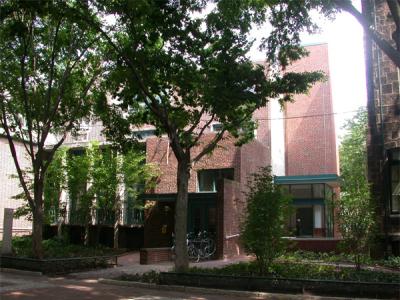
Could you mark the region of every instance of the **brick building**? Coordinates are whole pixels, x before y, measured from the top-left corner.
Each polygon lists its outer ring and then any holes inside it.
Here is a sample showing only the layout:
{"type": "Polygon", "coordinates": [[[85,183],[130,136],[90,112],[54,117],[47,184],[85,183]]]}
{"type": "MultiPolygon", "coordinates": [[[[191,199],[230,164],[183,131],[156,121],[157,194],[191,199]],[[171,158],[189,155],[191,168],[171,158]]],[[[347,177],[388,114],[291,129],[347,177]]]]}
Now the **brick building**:
{"type": "MultiPolygon", "coordinates": [[[[308,45],[309,56],[295,63],[288,70],[293,71],[311,71],[322,70],[328,75],[328,79],[313,86],[307,95],[299,95],[295,97],[295,102],[286,104],[282,111],[277,101],[271,101],[268,105],[256,111],[253,116],[258,124],[254,141],[240,147],[236,147],[232,138],[226,135],[212,154],[204,157],[193,166],[190,176],[189,189],[188,231],[195,232],[206,230],[214,234],[217,242],[217,255],[221,257],[241,254],[243,250],[239,242],[240,223],[245,207],[244,193],[248,175],[254,172],[260,167],[270,165],[278,183],[286,186],[294,197],[295,212],[288,224],[299,247],[306,249],[327,250],[334,250],[338,235],[334,222],[334,214],[331,204],[338,193],[338,168],[328,58],[328,44],[308,45]]],[[[156,187],[153,193],[143,195],[147,209],[143,228],[142,263],[148,263],[169,258],[174,224],[174,211],[176,195],[176,176],[177,162],[166,137],[154,137],[154,127],[145,126],[136,130],[145,145],[147,162],[157,163],[160,167],[161,173],[156,187]]],[[[91,140],[108,143],[102,133],[101,122],[91,122],[83,125],[77,135],[68,137],[64,145],[77,149],[85,148],[91,140]]],[[[210,124],[208,132],[204,135],[205,140],[211,139],[220,128],[217,122],[210,124]]],[[[140,224],[130,222],[129,214],[125,209],[121,225],[127,227],[140,224]]],[[[67,207],[67,219],[70,225],[80,225],[73,223],[70,201],[66,197],[67,207]]]]}
{"type": "MultiPolygon", "coordinates": [[[[399,85],[400,79],[399,70],[390,60],[371,40],[366,38],[366,58],[368,109],[368,123],[369,127],[368,142],[368,176],[371,184],[372,196],[376,202],[378,223],[381,227],[383,251],[388,254],[399,254],[400,230],[400,106],[400,97],[399,85]]],[[[392,34],[395,29],[395,25],[386,1],[376,0],[363,1],[363,11],[370,19],[372,25],[386,40],[391,41],[393,45],[392,34]]]]}
{"type": "MultiPolygon", "coordinates": [[[[282,112],[277,101],[271,101],[268,106],[258,110],[253,116],[258,124],[255,140],[241,147],[234,146],[234,142],[228,135],[210,156],[204,157],[192,167],[189,184],[188,232],[195,232],[203,230],[215,232],[217,243],[217,254],[221,257],[236,255],[243,251],[239,242],[239,226],[245,206],[245,198],[244,193],[248,175],[256,171],[259,167],[271,165],[276,182],[283,185],[289,189],[294,198],[295,212],[289,223],[299,247],[306,249],[331,250],[336,246],[338,234],[334,221],[334,214],[332,202],[338,193],[338,163],[329,73],[327,44],[319,44],[306,47],[310,55],[292,65],[289,70],[295,72],[322,70],[328,75],[328,79],[313,86],[308,95],[297,95],[293,103],[288,103],[282,112]]],[[[146,200],[153,203],[144,227],[143,263],[165,259],[168,255],[173,230],[174,204],[176,193],[176,182],[177,162],[166,138],[149,137],[146,142],[147,161],[160,164],[161,174],[158,184],[153,194],[144,195],[146,200]]],[[[211,124],[205,139],[211,139],[219,123],[211,124]]]]}

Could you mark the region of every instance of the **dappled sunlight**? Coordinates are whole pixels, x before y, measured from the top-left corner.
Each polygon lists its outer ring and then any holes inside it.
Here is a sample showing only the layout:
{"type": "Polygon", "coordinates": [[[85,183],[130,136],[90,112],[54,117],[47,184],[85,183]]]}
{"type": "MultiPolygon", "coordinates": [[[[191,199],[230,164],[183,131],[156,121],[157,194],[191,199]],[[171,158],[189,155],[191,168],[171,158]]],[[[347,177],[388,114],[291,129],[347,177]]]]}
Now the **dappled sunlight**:
{"type": "Polygon", "coordinates": [[[191,296],[182,298],[172,297],[174,298],[168,297],[158,296],[148,295],[144,295],[146,296],[133,297],[127,298],[123,298],[119,300],[188,300],[192,299],[197,300],[205,300],[208,299],[203,297],[191,296]]]}
{"type": "Polygon", "coordinates": [[[90,292],[94,290],[92,289],[94,288],[85,286],[77,285],[64,285],[63,287],[68,289],[72,289],[81,291],[90,292]]]}

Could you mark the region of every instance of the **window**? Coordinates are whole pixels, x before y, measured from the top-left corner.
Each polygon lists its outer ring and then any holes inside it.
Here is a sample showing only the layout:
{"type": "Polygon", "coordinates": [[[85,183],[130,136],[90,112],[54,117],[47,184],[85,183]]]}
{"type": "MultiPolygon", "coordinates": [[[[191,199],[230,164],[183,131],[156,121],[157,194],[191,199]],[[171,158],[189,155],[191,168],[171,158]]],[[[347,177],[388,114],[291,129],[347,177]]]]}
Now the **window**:
{"type": "Polygon", "coordinates": [[[217,191],[217,181],[220,179],[228,179],[233,180],[234,178],[234,169],[212,169],[210,170],[203,170],[198,172],[198,191],[201,192],[213,192],[217,191]]]}
{"type": "Polygon", "coordinates": [[[394,213],[399,213],[400,211],[400,149],[393,149],[389,155],[390,179],[390,202],[391,212],[394,213]]]}
{"type": "Polygon", "coordinates": [[[324,194],[324,184],[314,184],[313,187],[313,198],[319,198],[324,199],[325,195],[324,194]]]}
{"type": "Polygon", "coordinates": [[[295,185],[291,185],[290,190],[290,192],[293,197],[293,198],[302,199],[311,199],[312,197],[312,191],[311,184],[297,184],[295,185]]]}
{"type": "Polygon", "coordinates": [[[211,131],[214,132],[218,132],[222,130],[223,126],[221,123],[215,123],[211,125],[211,131]]]}
{"type": "Polygon", "coordinates": [[[132,133],[134,137],[140,140],[144,140],[148,138],[148,137],[155,136],[155,130],[153,130],[149,129],[151,130],[146,130],[136,131],[132,133]]]}

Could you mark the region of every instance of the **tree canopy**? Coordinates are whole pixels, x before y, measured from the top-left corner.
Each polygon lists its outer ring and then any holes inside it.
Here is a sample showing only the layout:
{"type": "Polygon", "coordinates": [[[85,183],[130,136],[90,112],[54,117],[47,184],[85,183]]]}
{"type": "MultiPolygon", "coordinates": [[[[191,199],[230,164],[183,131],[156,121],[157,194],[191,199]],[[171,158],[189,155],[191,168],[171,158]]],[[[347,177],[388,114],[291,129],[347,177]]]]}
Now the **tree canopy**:
{"type": "Polygon", "coordinates": [[[145,123],[154,125],[159,134],[167,134],[173,152],[178,161],[177,180],[177,199],[175,220],[176,252],[175,266],[180,271],[188,266],[186,247],[186,222],[188,182],[192,165],[211,152],[223,138],[234,137],[238,146],[253,138],[256,124],[252,117],[253,112],[267,103],[271,99],[283,102],[291,100],[294,94],[306,92],[312,84],[324,76],[319,72],[290,73],[282,71],[289,63],[306,55],[306,50],[290,42],[292,33],[296,31],[295,27],[275,38],[286,41],[286,45],[268,43],[269,61],[265,64],[255,64],[250,60],[248,52],[252,44],[250,32],[253,23],[261,23],[270,18],[278,33],[280,24],[273,15],[267,15],[265,8],[256,1],[223,0],[218,2],[194,0],[180,1],[97,1],[91,2],[108,22],[87,22],[91,26],[97,29],[109,46],[103,56],[107,69],[104,84],[98,92],[98,110],[105,125],[107,135],[119,145],[133,139],[131,128],[145,123]],[[207,133],[212,122],[222,123],[222,129],[206,142],[202,137],[207,133]],[[192,156],[195,146],[198,151],[192,156]],[[111,23],[107,16],[113,16],[111,23]]]}
{"type": "MultiPolygon", "coordinates": [[[[275,39],[282,45],[291,44],[295,41],[297,46],[301,44],[300,37],[300,33],[304,31],[314,32],[318,27],[312,17],[312,11],[314,10],[331,19],[339,12],[344,11],[352,15],[359,23],[363,27],[365,34],[371,38],[376,44],[393,62],[398,67],[400,67],[400,1],[396,0],[385,0],[381,1],[367,0],[362,0],[363,11],[359,11],[353,4],[351,0],[280,0],[275,2],[271,9],[273,15],[275,15],[274,21],[277,22],[276,27],[280,30],[273,30],[272,35],[266,39],[270,42],[275,39]],[[383,35],[381,31],[376,28],[373,11],[376,7],[377,3],[381,4],[385,1],[393,23],[393,30],[390,37],[383,35]],[[290,39],[283,38],[287,35],[291,36],[290,39]]],[[[260,0],[267,6],[270,4],[270,0],[260,0]]],[[[269,48],[274,44],[268,43],[265,47],[269,48]]]]}

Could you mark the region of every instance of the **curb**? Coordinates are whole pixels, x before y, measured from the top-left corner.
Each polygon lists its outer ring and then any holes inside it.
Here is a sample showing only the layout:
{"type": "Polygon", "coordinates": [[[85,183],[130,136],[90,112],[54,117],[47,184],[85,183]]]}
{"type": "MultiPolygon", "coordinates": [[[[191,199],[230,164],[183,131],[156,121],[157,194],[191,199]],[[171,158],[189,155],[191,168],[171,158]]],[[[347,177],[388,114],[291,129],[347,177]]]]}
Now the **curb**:
{"type": "Polygon", "coordinates": [[[42,272],[34,271],[21,270],[17,269],[7,268],[0,268],[0,272],[3,273],[10,273],[20,275],[37,276],[43,276],[43,274],[42,272]]]}
{"type": "Polygon", "coordinates": [[[242,297],[251,298],[251,297],[263,299],[279,299],[277,300],[284,299],[295,300],[299,299],[308,300],[337,300],[354,299],[358,299],[369,300],[366,298],[354,298],[338,297],[318,296],[298,294],[283,294],[277,293],[255,292],[248,291],[230,290],[208,288],[192,287],[188,286],[168,285],[159,285],[151,283],[138,282],[130,281],[124,281],[120,280],[99,278],[98,281],[99,283],[122,286],[167,291],[194,293],[208,294],[226,296],[242,297]]]}

